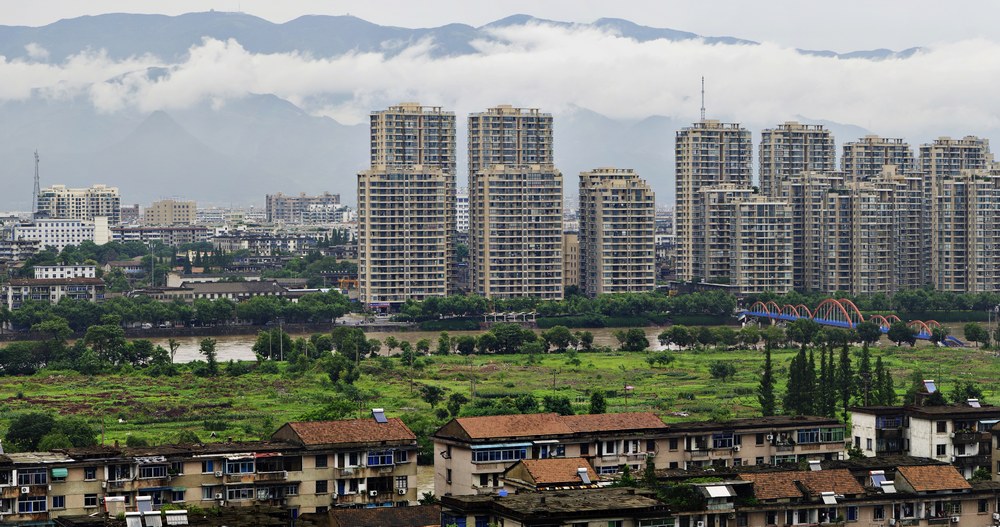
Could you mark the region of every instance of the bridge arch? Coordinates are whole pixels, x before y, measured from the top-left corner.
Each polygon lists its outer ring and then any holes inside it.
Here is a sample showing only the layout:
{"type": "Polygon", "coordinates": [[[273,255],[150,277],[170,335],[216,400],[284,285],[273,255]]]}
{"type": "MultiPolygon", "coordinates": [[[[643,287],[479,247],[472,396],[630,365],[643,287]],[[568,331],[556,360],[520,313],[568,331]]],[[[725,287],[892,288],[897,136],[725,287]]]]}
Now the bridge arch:
{"type": "Polygon", "coordinates": [[[800,304],[795,307],[798,309],[800,316],[804,316],[808,318],[813,318],[813,313],[805,304],[800,304]]]}
{"type": "Polygon", "coordinates": [[[824,321],[828,322],[832,325],[849,328],[853,328],[855,324],[851,317],[851,315],[846,307],[836,299],[825,299],[816,308],[813,314],[813,318],[819,321],[824,321]]]}
{"type": "Polygon", "coordinates": [[[924,323],[930,328],[941,328],[942,326],[938,321],[934,320],[928,320],[924,323]]]}
{"type": "Polygon", "coordinates": [[[800,317],[801,316],[796,306],[789,304],[787,304],[782,307],[781,314],[788,316],[800,317]]]}
{"type": "Polygon", "coordinates": [[[844,306],[850,315],[851,319],[854,324],[860,323],[866,321],[862,313],[857,307],[850,299],[843,298],[838,300],[839,303],[844,306]]]}
{"type": "Polygon", "coordinates": [[[769,301],[765,303],[766,310],[769,314],[773,316],[777,316],[781,314],[781,307],[774,301],[769,301]]]}
{"type": "Polygon", "coordinates": [[[908,323],[908,327],[918,332],[918,334],[930,335],[932,331],[929,326],[924,321],[915,320],[908,323]]]}
{"type": "Polygon", "coordinates": [[[763,301],[758,301],[750,306],[749,311],[753,313],[766,313],[770,314],[767,306],[763,301]]]}
{"type": "Polygon", "coordinates": [[[876,314],[869,317],[869,321],[878,325],[880,329],[884,332],[889,331],[890,323],[886,317],[881,315],[876,314]]]}

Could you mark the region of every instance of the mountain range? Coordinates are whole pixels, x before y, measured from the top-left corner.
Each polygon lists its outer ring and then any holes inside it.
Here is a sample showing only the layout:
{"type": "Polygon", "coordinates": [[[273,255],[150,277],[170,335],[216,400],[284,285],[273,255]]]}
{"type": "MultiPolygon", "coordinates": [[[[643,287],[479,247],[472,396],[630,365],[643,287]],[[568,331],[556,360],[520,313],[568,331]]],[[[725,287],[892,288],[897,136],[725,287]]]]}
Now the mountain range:
{"type": "MultiPolygon", "coordinates": [[[[123,204],[142,203],[165,197],[183,197],[208,205],[260,205],[266,193],[339,192],[346,203],[354,203],[355,173],[368,164],[368,132],[366,124],[343,124],[331,118],[314,115],[275,94],[261,93],[223,101],[204,101],[185,108],[142,112],[133,108],[100,112],[86,97],[57,98],[38,92],[29,97],[0,102],[0,173],[6,185],[0,196],[0,210],[29,210],[34,149],[41,153],[41,183],[80,186],[102,183],[121,187],[123,204]]],[[[457,24],[421,29],[382,26],[349,16],[304,16],[280,25],[243,13],[206,12],[177,16],[114,14],[67,19],[42,27],[0,26],[0,53],[9,61],[60,63],[83,51],[101,51],[114,61],[149,54],[168,62],[180,60],[205,38],[237,40],[249,53],[295,52],[315,57],[336,57],[346,53],[371,52],[393,55],[418,42],[432,41],[435,56],[474,55],[481,43],[500,38],[494,29],[536,23],[564,27],[588,26],[641,41],[661,39],[679,41],[699,39],[713,45],[752,46],[758,43],[733,37],[704,37],[684,31],[642,26],[626,20],[608,18],[581,25],[516,15],[479,27],[457,24]]],[[[599,166],[633,167],[653,184],[661,204],[673,202],[673,132],[688,123],[654,114],[640,119],[613,119],[578,106],[556,114],[555,137],[556,162],[566,176],[567,194],[575,194],[575,173],[599,166]]],[[[837,57],[846,60],[875,60],[906,58],[919,49],[899,51],[878,50],[837,54],[831,51],[799,50],[804,54],[837,57]]],[[[863,128],[799,117],[804,122],[827,124],[838,137],[854,138],[864,134],[863,128]]],[[[464,118],[459,118],[458,138],[465,137],[464,118]]],[[[464,141],[459,141],[460,165],[464,162],[464,141]]],[[[378,101],[374,109],[400,101],[378,101]]]]}

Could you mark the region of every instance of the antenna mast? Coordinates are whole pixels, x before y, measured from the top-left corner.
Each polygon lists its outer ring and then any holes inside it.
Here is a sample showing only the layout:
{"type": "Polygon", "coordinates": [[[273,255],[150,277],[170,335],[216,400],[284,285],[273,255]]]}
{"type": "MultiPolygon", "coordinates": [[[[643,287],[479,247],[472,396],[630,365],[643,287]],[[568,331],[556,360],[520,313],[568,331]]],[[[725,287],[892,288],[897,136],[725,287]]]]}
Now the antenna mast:
{"type": "Polygon", "coordinates": [[[704,121],[706,116],[705,105],[705,80],[703,75],[701,78],[701,102],[700,115],[701,121],[704,121]]]}
{"type": "Polygon", "coordinates": [[[33,191],[32,214],[33,219],[38,213],[38,201],[40,193],[40,187],[39,164],[40,158],[37,150],[34,151],[34,160],[35,164],[34,171],[34,186],[33,191]]]}

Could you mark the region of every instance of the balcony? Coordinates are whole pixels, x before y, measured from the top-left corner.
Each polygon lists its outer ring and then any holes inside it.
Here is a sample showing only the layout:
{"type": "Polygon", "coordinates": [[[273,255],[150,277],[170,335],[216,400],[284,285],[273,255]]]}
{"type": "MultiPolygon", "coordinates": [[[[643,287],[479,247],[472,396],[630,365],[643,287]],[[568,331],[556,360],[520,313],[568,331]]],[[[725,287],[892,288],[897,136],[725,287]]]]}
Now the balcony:
{"type": "Polygon", "coordinates": [[[284,481],[288,479],[288,471],[273,471],[271,472],[258,472],[256,475],[255,481],[259,482],[280,481],[284,481]]]}
{"type": "Polygon", "coordinates": [[[989,455],[972,455],[968,456],[955,456],[954,464],[960,467],[969,467],[976,466],[989,467],[991,464],[991,460],[989,455]]]}
{"type": "Polygon", "coordinates": [[[986,433],[975,431],[962,431],[960,432],[956,432],[952,434],[952,439],[954,444],[969,444],[990,441],[990,433],[986,432],[986,433]]]}

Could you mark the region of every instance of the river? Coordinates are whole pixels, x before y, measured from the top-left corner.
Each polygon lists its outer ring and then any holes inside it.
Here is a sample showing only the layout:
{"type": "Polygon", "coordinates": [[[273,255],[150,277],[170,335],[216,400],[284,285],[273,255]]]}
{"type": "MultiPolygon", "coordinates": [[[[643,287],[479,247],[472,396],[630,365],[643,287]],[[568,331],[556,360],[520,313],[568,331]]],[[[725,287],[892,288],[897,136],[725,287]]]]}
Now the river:
{"type": "MultiPolygon", "coordinates": [[[[256,339],[254,335],[231,335],[214,337],[216,341],[217,361],[224,362],[233,360],[256,360],[251,349],[256,339]]],[[[398,331],[396,332],[367,332],[367,336],[384,342],[390,335],[401,341],[407,341],[415,345],[417,341],[425,338],[431,340],[431,350],[435,349],[440,332],[416,331],[398,331]]],[[[174,339],[180,344],[175,357],[175,362],[184,363],[204,359],[199,351],[200,342],[205,337],[178,337],[174,339]]],[[[598,328],[586,330],[594,334],[594,345],[617,347],[618,342],[613,335],[614,328],[598,328]]],[[[652,350],[661,350],[666,348],[659,345],[657,337],[663,328],[644,328],[652,350]]],[[[481,334],[480,329],[470,331],[449,331],[449,336],[470,335],[475,336],[481,334]]],[[[152,339],[155,344],[168,348],[167,339],[152,339]]],[[[310,336],[307,334],[299,334],[291,333],[292,338],[310,336]]],[[[385,346],[383,346],[382,355],[388,354],[385,346]]],[[[399,353],[398,347],[393,353],[399,353]]]]}

